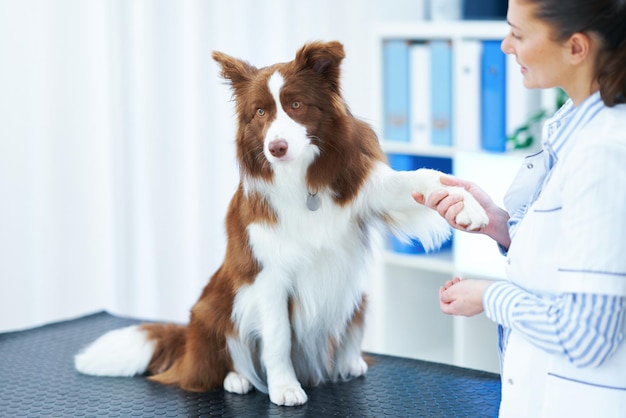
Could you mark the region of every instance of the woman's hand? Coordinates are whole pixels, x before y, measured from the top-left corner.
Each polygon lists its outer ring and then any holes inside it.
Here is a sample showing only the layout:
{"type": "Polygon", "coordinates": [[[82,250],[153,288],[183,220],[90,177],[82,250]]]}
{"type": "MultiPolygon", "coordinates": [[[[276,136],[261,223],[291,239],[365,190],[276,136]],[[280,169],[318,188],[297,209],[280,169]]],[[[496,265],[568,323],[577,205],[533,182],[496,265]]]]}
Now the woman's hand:
{"type": "Polygon", "coordinates": [[[485,210],[489,219],[488,224],[483,228],[476,230],[468,230],[466,226],[457,224],[455,220],[457,215],[463,208],[463,200],[462,196],[456,195],[450,195],[445,187],[430,194],[427,199],[421,193],[413,193],[413,197],[416,202],[424,205],[436,211],[455,229],[468,232],[478,232],[489,236],[505,248],[509,248],[510,242],[507,222],[509,218],[508,213],[496,205],[488,194],[475,184],[449,175],[442,175],[440,179],[442,185],[447,186],[462,187],[470,193],[485,210]]]}
{"type": "Polygon", "coordinates": [[[439,290],[439,302],[441,311],[447,314],[466,316],[473,316],[483,312],[483,295],[485,290],[492,282],[488,280],[482,280],[472,279],[462,280],[456,277],[446,282],[439,290]]]}

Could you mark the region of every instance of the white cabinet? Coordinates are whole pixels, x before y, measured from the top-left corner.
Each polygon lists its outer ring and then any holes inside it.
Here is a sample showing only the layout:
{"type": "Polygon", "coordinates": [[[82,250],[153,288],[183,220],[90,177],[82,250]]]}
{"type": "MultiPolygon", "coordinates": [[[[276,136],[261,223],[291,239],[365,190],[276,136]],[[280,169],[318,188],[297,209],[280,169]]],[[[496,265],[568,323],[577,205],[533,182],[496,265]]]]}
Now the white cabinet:
{"type": "MultiPolygon", "coordinates": [[[[483,235],[455,232],[452,249],[428,254],[400,254],[387,250],[379,263],[379,274],[373,285],[371,296],[369,329],[364,346],[366,350],[451,364],[495,372],[499,372],[497,349],[496,325],[482,314],[471,318],[447,316],[440,311],[438,303],[438,288],[451,277],[504,279],[504,257],[499,253],[495,243],[483,235]]],[[[454,175],[476,182],[490,194],[498,204],[502,205],[502,197],[518,169],[524,156],[533,150],[498,152],[484,152],[479,146],[467,147],[463,140],[464,126],[457,125],[463,121],[463,89],[459,88],[459,68],[454,69],[452,96],[453,108],[452,129],[452,142],[450,146],[432,145],[421,140],[398,141],[385,138],[384,120],[383,45],[388,39],[403,40],[409,43],[429,42],[433,40],[447,40],[452,47],[453,67],[460,64],[453,59],[458,55],[454,48],[461,48],[467,40],[501,40],[509,29],[505,22],[460,22],[429,22],[391,25],[378,28],[375,47],[378,52],[379,88],[373,93],[381,108],[381,120],[373,125],[381,135],[382,148],[388,153],[451,158],[454,175]]],[[[540,96],[537,108],[553,98],[540,96]]],[[[527,101],[535,93],[529,92],[530,96],[519,99],[527,101]]],[[[475,114],[476,109],[467,109],[475,114]]],[[[529,115],[521,115],[522,120],[529,115]]]]}

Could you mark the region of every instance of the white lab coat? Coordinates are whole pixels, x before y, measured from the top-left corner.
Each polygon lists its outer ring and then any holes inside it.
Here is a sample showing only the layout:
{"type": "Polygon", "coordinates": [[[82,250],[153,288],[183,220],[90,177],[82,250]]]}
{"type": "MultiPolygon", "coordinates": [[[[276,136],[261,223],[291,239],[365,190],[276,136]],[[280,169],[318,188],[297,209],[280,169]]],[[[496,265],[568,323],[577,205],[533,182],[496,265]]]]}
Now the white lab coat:
{"type": "MultiPolygon", "coordinates": [[[[595,118],[569,139],[558,162],[553,169],[539,197],[532,205],[518,226],[507,256],[507,276],[513,282],[536,293],[547,295],[569,292],[587,292],[626,296],[626,212],[626,104],[602,110],[595,118]],[[580,168],[590,158],[603,160],[595,169],[601,170],[606,166],[607,187],[612,187],[615,199],[609,202],[595,202],[600,205],[611,205],[610,218],[602,221],[596,233],[606,235],[591,245],[576,238],[576,226],[568,225],[564,203],[570,211],[572,201],[567,199],[580,168]],[[560,266],[573,264],[585,272],[580,275],[563,273],[560,266]],[[620,232],[608,237],[608,230],[620,232]],[[608,271],[616,274],[593,274],[608,271]]],[[[626,343],[622,343],[616,352],[598,368],[580,368],[572,364],[564,356],[550,354],[533,345],[520,333],[513,328],[508,341],[502,367],[502,397],[500,417],[602,417],[626,417],[626,343]]],[[[541,170],[540,155],[526,162],[541,170]]],[[[540,177],[536,171],[523,169],[520,175],[540,177]]],[[[581,221],[582,235],[588,232],[581,221]]]]}

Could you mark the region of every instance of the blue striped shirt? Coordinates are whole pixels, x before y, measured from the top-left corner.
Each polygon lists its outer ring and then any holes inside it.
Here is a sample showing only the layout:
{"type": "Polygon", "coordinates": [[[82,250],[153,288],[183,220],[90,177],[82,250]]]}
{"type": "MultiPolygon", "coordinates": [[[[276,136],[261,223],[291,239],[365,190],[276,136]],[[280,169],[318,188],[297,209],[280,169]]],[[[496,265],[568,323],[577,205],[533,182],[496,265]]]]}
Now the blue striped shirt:
{"type": "Polygon", "coordinates": [[[510,282],[501,281],[490,285],[485,295],[485,305],[492,308],[486,310],[487,316],[501,325],[500,352],[504,354],[509,329],[514,329],[523,334],[530,342],[548,352],[567,356],[572,363],[579,367],[596,367],[602,364],[617,348],[622,340],[620,332],[626,305],[626,298],[616,296],[574,293],[569,293],[551,298],[534,294],[510,282]]]}
{"type": "MultiPolygon", "coordinates": [[[[602,364],[617,348],[622,340],[621,329],[626,307],[626,297],[587,293],[566,293],[554,296],[536,293],[507,281],[495,283],[488,287],[483,299],[486,315],[499,324],[499,349],[502,361],[510,331],[514,329],[524,335],[530,343],[550,353],[566,356],[572,363],[579,367],[596,367],[602,364]]],[[[605,107],[597,92],[576,108],[570,99],[544,126],[543,154],[546,167],[544,176],[539,182],[539,187],[532,191],[518,186],[517,190],[524,190],[528,193],[525,199],[516,198],[512,200],[524,203],[513,209],[509,223],[509,232],[513,241],[518,226],[533,203],[538,197],[543,186],[550,179],[550,170],[559,159],[563,157],[563,148],[571,134],[584,126],[605,107]]]]}

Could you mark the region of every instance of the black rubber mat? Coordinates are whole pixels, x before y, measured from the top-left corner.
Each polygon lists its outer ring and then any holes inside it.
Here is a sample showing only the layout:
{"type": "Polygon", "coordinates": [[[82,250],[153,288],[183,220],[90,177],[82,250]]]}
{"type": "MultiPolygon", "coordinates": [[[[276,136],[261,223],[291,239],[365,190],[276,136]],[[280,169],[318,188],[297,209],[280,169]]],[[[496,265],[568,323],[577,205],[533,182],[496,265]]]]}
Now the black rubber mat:
{"type": "Polygon", "coordinates": [[[267,395],[255,392],[245,395],[237,395],[219,391],[196,394],[150,382],[143,377],[127,378],[93,377],[79,374],[73,368],[73,355],[83,346],[108,330],[138,322],[101,313],[76,320],[54,324],[31,330],[0,335],[0,417],[208,417],[324,417],[328,416],[353,417],[496,417],[500,397],[499,376],[495,374],[409,359],[376,355],[371,355],[374,361],[365,377],[346,382],[325,385],[307,389],[309,403],[298,407],[280,407],[271,403],[267,395]]]}

